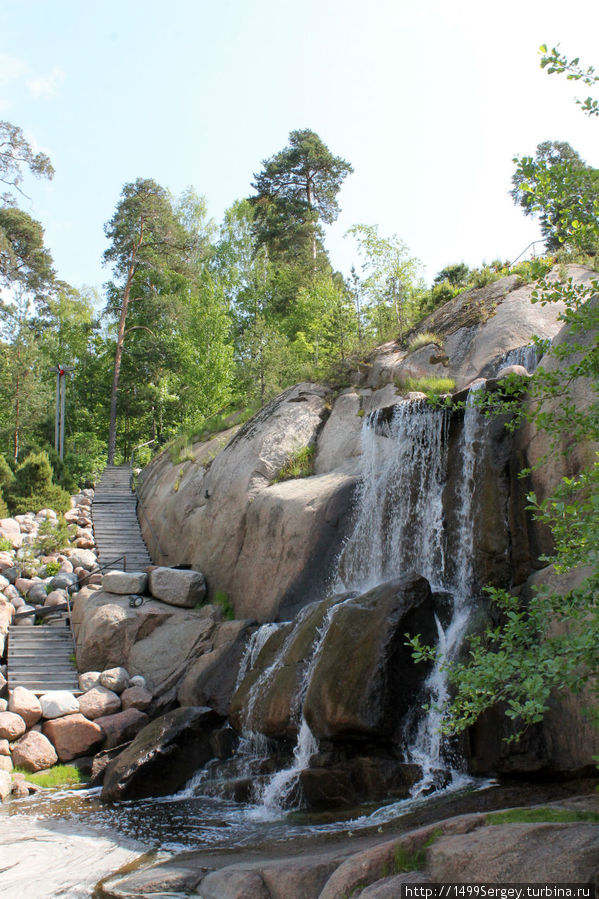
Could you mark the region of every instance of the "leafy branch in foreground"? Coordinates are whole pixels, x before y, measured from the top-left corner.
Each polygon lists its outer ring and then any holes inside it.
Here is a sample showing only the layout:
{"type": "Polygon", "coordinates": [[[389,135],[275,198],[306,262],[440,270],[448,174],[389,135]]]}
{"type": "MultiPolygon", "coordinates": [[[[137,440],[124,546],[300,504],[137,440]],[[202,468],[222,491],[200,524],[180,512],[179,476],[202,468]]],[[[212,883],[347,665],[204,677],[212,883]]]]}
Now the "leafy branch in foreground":
{"type": "MultiPolygon", "coordinates": [[[[590,66],[584,69],[579,66],[579,57],[569,60],[559,49],[559,45],[549,51],[547,45],[543,44],[540,48],[540,53],[542,54],[541,67],[547,70],[548,74],[561,74],[565,73],[568,80],[580,81],[589,86],[593,86],[599,82],[599,76],[595,72],[594,67],[590,66]]],[[[599,116],[599,101],[588,96],[584,101],[576,99],[576,103],[581,106],[585,114],[599,116]]]]}

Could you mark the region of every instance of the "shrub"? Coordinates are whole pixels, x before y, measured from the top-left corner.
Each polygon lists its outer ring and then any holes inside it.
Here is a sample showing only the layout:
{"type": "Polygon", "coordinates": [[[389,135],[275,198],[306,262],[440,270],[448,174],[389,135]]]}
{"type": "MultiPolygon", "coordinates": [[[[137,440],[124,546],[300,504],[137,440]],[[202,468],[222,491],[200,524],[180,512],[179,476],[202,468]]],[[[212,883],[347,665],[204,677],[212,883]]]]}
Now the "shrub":
{"type": "Polygon", "coordinates": [[[4,498],[1,487],[0,490],[0,518],[4,518],[9,517],[9,510],[4,498]]]}
{"type": "Polygon", "coordinates": [[[52,577],[56,575],[60,569],[61,566],[59,562],[51,560],[52,561],[47,562],[45,566],[46,572],[46,577],[52,577]]]}
{"type": "Polygon", "coordinates": [[[67,491],[52,482],[52,468],[47,453],[43,451],[29,454],[24,461],[17,469],[14,480],[11,484],[6,496],[10,510],[14,514],[24,514],[30,511],[36,512],[43,508],[48,507],[53,509],[59,513],[65,512],[70,506],[70,496],[67,491]]]}
{"type": "Polygon", "coordinates": [[[294,453],[289,455],[286,461],[276,477],[274,478],[272,483],[277,483],[291,479],[304,478],[313,474],[313,470],[315,453],[315,446],[309,445],[299,449],[294,453]]]}
{"type": "Polygon", "coordinates": [[[61,517],[55,522],[49,519],[45,521],[40,525],[37,536],[33,545],[34,551],[40,554],[48,554],[53,552],[57,552],[69,546],[70,537],[69,528],[66,521],[61,517]]]}
{"type": "Polygon", "coordinates": [[[9,486],[14,480],[14,474],[5,457],[0,454],[0,489],[9,486]]]}
{"type": "Polygon", "coordinates": [[[11,551],[13,547],[11,542],[8,538],[2,537],[0,540],[0,551],[11,551]]]}

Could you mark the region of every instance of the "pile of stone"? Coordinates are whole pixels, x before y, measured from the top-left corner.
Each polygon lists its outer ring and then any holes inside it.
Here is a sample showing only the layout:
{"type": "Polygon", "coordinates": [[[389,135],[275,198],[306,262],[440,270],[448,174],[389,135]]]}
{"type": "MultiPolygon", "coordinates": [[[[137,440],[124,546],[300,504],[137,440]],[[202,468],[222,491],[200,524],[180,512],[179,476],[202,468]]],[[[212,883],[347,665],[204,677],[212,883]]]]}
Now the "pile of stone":
{"type": "MultiPolygon", "coordinates": [[[[101,574],[95,573],[98,567],[91,527],[91,505],[94,490],[86,490],[71,498],[71,508],[64,516],[69,524],[74,525],[77,529],[68,546],[57,552],[43,552],[44,537],[38,531],[43,522],[59,523],[55,510],[46,509],[0,520],[0,539],[12,547],[0,551],[0,661],[3,657],[9,624],[32,626],[35,622],[34,611],[62,605],[66,602],[67,594],[76,592],[82,584],[101,583],[101,574]],[[31,612],[30,616],[15,618],[16,613],[31,612]],[[35,552],[36,546],[42,550],[35,552]]],[[[3,685],[0,679],[0,697],[3,685]]]]}
{"type": "Polygon", "coordinates": [[[21,772],[14,776],[14,768],[18,767],[33,773],[45,770],[58,763],[67,763],[76,760],[80,767],[91,769],[91,754],[127,743],[150,721],[147,711],[152,703],[152,694],[148,691],[143,676],[131,677],[125,669],[118,667],[101,672],[92,670],[79,676],[79,684],[82,694],[77,697],[68,691],[50,691],[38,697],[30,690],[20,686],[11,692],[5,710],[0,711],[0,797],[5,798],[11,793],[18,796],[26,795],[29,788],[21,772]],[[13,774],[11,788],[6,789],[13,774]]]}

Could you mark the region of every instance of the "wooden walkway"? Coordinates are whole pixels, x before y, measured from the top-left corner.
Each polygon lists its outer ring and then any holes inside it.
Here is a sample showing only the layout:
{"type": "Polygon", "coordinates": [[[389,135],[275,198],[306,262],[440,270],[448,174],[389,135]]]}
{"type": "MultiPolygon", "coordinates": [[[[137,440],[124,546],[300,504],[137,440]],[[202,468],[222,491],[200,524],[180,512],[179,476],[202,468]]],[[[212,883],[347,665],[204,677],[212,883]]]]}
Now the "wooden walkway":
{"type": "Polygon", "coordinates": [[[25,687],[38,695],[54,690],[65,690],[77,695],[81,692],[78,685],[78,675],[74,659],[75,646],[66,615],[54,625],[47,624],[38,626],[22,625],[9,627],[8,638],[7,675],[9,692],[20,686],[25,687]]]}
{"type": "Polygon", "coordinates": [[[113,567],[130,571],[143,570],[153,563],[151,559],[141,533],[137,516],[137,498],[130,488],[131,474],[130,465],[106,466],[96,489],[92,505],[92,516],[94,537],[100,566],[106,565],[121,556],[126,556],[126,564],[121,560],[113,567]]]}

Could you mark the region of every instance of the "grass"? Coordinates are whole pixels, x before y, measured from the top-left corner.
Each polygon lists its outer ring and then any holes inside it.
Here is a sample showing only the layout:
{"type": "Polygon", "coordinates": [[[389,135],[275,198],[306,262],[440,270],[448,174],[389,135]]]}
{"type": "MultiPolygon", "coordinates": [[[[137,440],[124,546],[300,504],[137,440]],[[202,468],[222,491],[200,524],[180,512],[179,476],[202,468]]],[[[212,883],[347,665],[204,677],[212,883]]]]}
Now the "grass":
{"type": "Polygon", "coordinates": [[[15,771],[24,774],[28,782],[32,783],[43,788],[54,788],[75,785],[86,781],[85,779],[76,767],[68,765],[57,765],[45,771],[36,773],[31,773],[20,767],[16,767],[15,771]]]}
{"type": "Polygon", "coordinates": [[[192,450],[192,444],[200,442],[206,442],[215,435],[234,426],[242,425],[252,417],[260,408],[259,402],[254,402],[245,407],[237,408],[230,407],[215,414],[198,425],[194,425],[179,433],[167,447],[173,464],[179,464],[186,461],[194,461],[194,456],[192,450]]]}
{"type": "Polygon", "coordinates": [[[228,595],[225,591],[216,590],[214,597],[214,604],[219,606],[222,610],[224,620],[234,620],[235,616],[234,611],[230,603],[228,595]]]}
{"type": "Polygon", "coordinates": [[[409,342],[408,347],[408,352],[413,352],[421,348],[432,344],[442,348],[443,342],[441,338],[434,333],[429,331],[426,331],[415,335],[409,342]]]}
{"type": "Polygon", "coordinates": [[[315,445],[309,445],[301,448],[288,456],[287,460],[272,483],[277,483],[288,480],[308,477],[313,474],[315,451],[315,445]]]}
{"type": "Polygon", "coordinates": [[[0,540],[0,551],[10,551],[13,549],[12,542],[8,538],[2,537],[0,540]]]}
{"type": "Polygon", "coordinates": [[[599,813],[594,812],[555,808],[524,808],[522,809],[513,809],[489,814],[486,819],[488,824],[493,825],[513,823],[569,823],[582,822],[599,823],[599,813]]]}
{"type": "Polygon", "coordinates": [[[450,393],[455,387],[455,381],[450,378],[446,378],[429,376],[418,378],[408,378],[404,383],[397,385],[403,393],[412,392],[423,392],[430,399],[436,398],[443,394],[450,393]]]}

